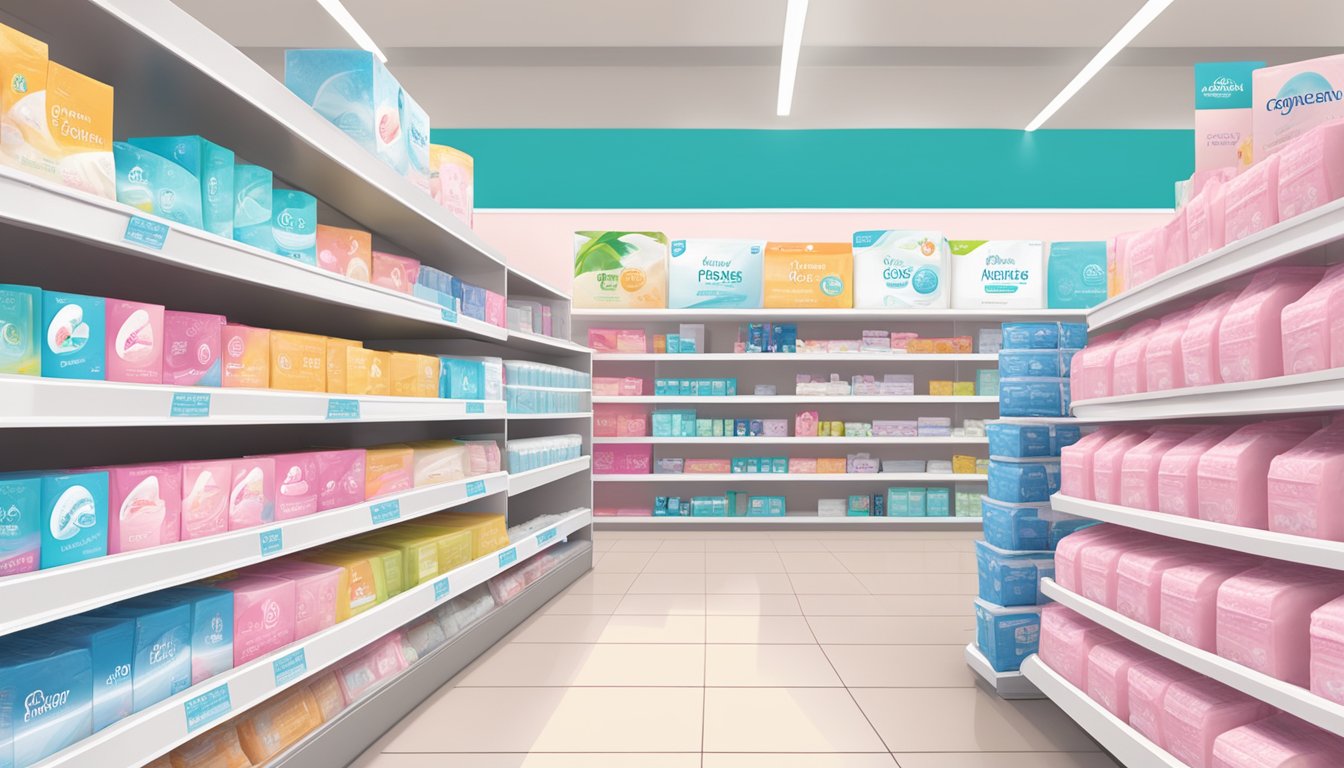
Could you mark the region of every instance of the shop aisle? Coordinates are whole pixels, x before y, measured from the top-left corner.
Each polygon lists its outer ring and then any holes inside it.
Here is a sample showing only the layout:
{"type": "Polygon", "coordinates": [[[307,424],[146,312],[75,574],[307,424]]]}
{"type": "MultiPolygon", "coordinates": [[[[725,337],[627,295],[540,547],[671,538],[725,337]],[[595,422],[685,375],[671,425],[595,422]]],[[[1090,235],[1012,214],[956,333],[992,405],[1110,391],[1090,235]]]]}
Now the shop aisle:
{"type": "Polygon", "coordinates": [[[879,768],[1111,768],[1117,764],[1049,701],[1006,702],[979,688],[961,656],[973,633],[971,602],[975,590],[974,533],[899,532],[598,532],[594,569],[432,697],[354,764],[362,768],[426,768],[449,765],[465,768],[740,768],[879,768]]]}

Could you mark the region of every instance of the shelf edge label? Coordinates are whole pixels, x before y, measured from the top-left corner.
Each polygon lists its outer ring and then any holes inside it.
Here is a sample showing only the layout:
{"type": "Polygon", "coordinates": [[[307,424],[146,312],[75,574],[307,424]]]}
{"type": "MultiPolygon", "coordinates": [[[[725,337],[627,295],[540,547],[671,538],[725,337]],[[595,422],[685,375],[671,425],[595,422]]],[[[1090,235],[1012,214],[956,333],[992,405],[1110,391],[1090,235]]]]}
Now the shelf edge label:
{"type": "Polygon", "coordinates": [[[280,552],[283,548],[283,533],[282,529],[274,529],[259,532],[260,549],[262,556],[268,556],[280,552]]]}
{"type": "Polygon", "coordinates": [[[301,648],[275,660],[273,666],[275,685],[279,687],[303,676],[307,671],[305,649],[301,648]]]}
{"type": "Polygon", "coordinates": [[[338,398],[332,398],[328,400],[328,405],[326,418],[329,420],[351,420],[360,418],[360,402],[354,399],[338,398]]]}
{"type": "Polygon", "coordinates": [[[482,402],[468,402],[466,405],[466,414],[485,414],[485,404],[482,402]]]}
{"type": "Polygon", "coordinates": [[[537,544],[540,546],[551,540],[556,538],[558,532],[556,528],[552,527],[542,531],[537,534],[536,537],[537,544]]]}
{"type": "Polygon", "coordinates": [[[124,235],[124,240],[131,243],[155,250],[161,250],[166,240],[170,227],[165,223],[137,216],[132,216],[129,220],[124,235]]]}
{"type": "Polygon", "coordinates": [[[504,568],[516,562],[518,558],[517,555],[516,547],[510,547],[510,548],[501,552],[498,558],[498,565],[500,568],[504,568]]]}
{"type": "Polygon", "coordinates": [[[399,500],[392,500],[373,504],[370,507],[372,523],[375,525],[399,519],[400,515],[400,509],[399,500]]]}
{"type": "Polygon", "coordinates": [[[187,729],[189,733],[226,715],[231,711],[231,704],[228,684],[222,684],[184,702],[183,706],[186,719],[187,729]]]}
{"type": "Polygon", "coordinates": [[[170,418],[204,418],[210,416],[211,393],[186,392],[174,392],[170,408],[170,418]]]}
{"type": "Polygon", "coordinates": [[[448,577],[443,577],[434,582],[434,599],[436,603],[446,598],[451,592],[451,590],[448,577]]]}
{"type": "Polygon", "coordinates": [[[486,486],[484,480],[475,480],[467,483],[466,488],[466,494],[468,498],[486,494],[486,486]]]}

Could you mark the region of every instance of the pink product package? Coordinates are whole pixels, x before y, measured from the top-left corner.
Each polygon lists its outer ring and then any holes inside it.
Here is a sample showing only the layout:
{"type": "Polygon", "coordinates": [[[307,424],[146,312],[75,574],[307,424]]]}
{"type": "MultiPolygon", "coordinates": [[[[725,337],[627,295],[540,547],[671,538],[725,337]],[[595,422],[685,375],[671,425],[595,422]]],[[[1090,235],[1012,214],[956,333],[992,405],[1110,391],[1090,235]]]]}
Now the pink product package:
{"type": "Polygon", "coordinates": [[[184,462],[181,466],[182,479],[181,530],[181,540],[189,540],[225,533],[229,530],[229,501],[232,484],[232,460],[184,462]]]}
{"type": "Polygon", "coordinates": [[[164,338],[162,383],[179,386],[220,386],[222,382],[222,365],[221,361],[222,331],[226,321],[225,316],[165,310],[164,315],[164,338]]]}
{"type": "Polygon", "coordinates": [[[372,251],[372,282],[377,285],[407,294],[411,294],[417,281],[421,262],[413,258],[400,256],[377,251],[372,251]]]}
{"type": "Polygon", "coordinates": [[[1163,707],[1167,691],[1174,683],[1201,678],[1198,673],[1174,661],[1162,658],[1136,664],[1128,670],[1128,686],[1129,724],[1154,744],[1166,748],[1166,738],[1163,728],[1163,707]]]}
{"type": "Polygon", "coordinates": [[[1218,356],[1222,381],[1230,383],[1276,377],[1284,374],[1281,317],[1284,308],[1301,298],[1322,279],[1324,271],[1317,267],[1272,268],[1258,273],[1229,309],[1220,326],[1218,356]]]}
{"type": "Polygon", "coordinates": [[[1225,219],[1224,224],[1225,242],[1229,244],[1272,226],[1278,223],[1278,174],[1280,158],[1275,155],[1259,161],[1227,184],[1225,190],[1225,219]]]}
{"type": "Polygon", "coordinates": [[[1160,512],[1187,517],[1198,517],[1198,463],[1203,454],[1234,432],[1236,427],[1229,425],[1207,427],[1166,451],[1159,462],[1157,477],[1157,508],[1160,512]]]}
{"type": "Polygon", "coordinates": [[[602,403],[594,407],[594,436],[605,437],[648,437],[648,410],[647,406],[612,404],[602,403]]]}
{"type": "Polygon", "coordinates": [[[1214,561],[1193,563],[1169,567],[1162,573],[1160,609],[1158,628],[1162,633],[1178,641],[1211,652],[1215,651],[1217,644],[1217,609],[1216,602],[1218,591],[1225,581],[1259,564],[1249,557],[1224,557],[1214,561]]]}
{"type": "Polygon", "coordinates": [[[1337,121],[1314,128],[1288,145],[1279,153],[1280,161],[1278,184],[1279,219],[1286,220],[1344,196],[1344,121],[1337,121]]]}
{"type": "Polygon", "coordinates": [[[1111,609],[1116,609],[1118,600],[1118,565],[1122,555],[1139,553],[1156,554],[1187,550],[1188,545],[1162,538],[1145,536],[1131,537],[1118,536],[1088,545],[1080,554],[1078,570],[1080,594],[1087,599],[1111,609]]]}
{"type": "Polygon", "coordinates": [[[592,394],[599,396],[639,396],[643,394],[644,386],[644,380],[636,377],[592,377],[592,394]]]}
{"type": "Polygon", "coordinates": [[[652,470],[652,444],[604,444],[593,447],[593,473],[598,474],[650,474],[652,470]]]}
{"type": "Polygon", "coordinates": [[[378,683],[406,669],[409,666],[401,649],[400,632],[395,632],[371,644],[338,667],[337,674],[338,683],[347,702],[358,700],[378,683]]]}
{"type": "Polygon", "coordinates": [[[1216,737],[1213,749],[1212,768],[1336,768],[1344,763],[1344,739],[1289,715],[1281,713],[1252,723],[1229,730],[1216,737]]]}
{"type": "Polygon", "coordinates": [[[1130,670],[1137,665],[1158,659],[1157,655],[1131,642],[1121,641],[1098,645],[1092,648],[1087,659],[1088,670],[1086,675],[1088,696],[1123,721],[1128,721],[1130,715],[1128,678],[1130,670]]]}
{"type": "Polygon", "coordinates": [[[1152,280],[1163,270],[1164,260],[1161,252],[1163,237],[1163,229],[1159,226],[1130,235],[1125,246],[1125,254],[1127,266],[1126,288],[1132,288],[1152,280]]]}
{"type": "Polygon", "coordinates": [[[506,327],[506,300],[504,296],[487,289],[485,292],[485,321],[490,324],[500,327],[506,327]]]}
{"type": "Polygon", "coordinates": [[[1115,610],[1125,616],[1153,628],[1160,627],[1162,597],[1162,578],[1167,570],[1193,563],[1218,561],[1219,553],[1194,544],[1178,544],[1174,542],[1172,546],[1125,551],[1116,562],[1116,593],[1115,610]]]}
{"type": "Polygon", "coordinates": [[[685,458],[682,471],[687,474],[727,474],[731,472],[731,459],[704,458],[685,458]]]}
{"type": "Polygon", "coordinates": [[[315,454],[311,452],[276,454],[269,457],[274,461],[274,520],[279,521],[308,516],[317,512],[320,487],[318,466],[315,454]]]}
{"type": "Polygon", "coordinates": [[[311,455],[316,460],[318,490],[317,511],[324,511],[360,503],[366,500],[366,481],[365,450],[361,449],[314,451],[311,455]]]}
{"type": "Polygon", "coordinates": [[[595,353],[613,353],[617,351],[617,330],[613,329],[589,328],[587,333],[588,339],[588,345],[595,353]]]}
{"type": "Polygon", "coordinates": [[[472,476],[502,471],[502,458],[499,443],[493,440],[480,440],[476,441],[461,441],[468,447],[468,474],[472,476]]]}
{"type": "Polygon", "coordinates": [[[1158,477],[1161,462],[1166,453],[1199,432],[1198,427],[1174,426],[1158,428],[1143,441],[1126,452],[1121,460],[1120,475],[1120,504],[1127,507],[1157,512],[1159,500],[1158,477]]]}
{"type": "Polygon", "coordinates": [[[1227,580],[1219,589],[1217,600],[1217,653],[1225,658],[1292,684],[1305,687],[1309,684],[1310,617],[1313,611],[1344,594],[1344,577],[1337,572],[1285,563],[1273,563],[1246,571],[1227,580]]]}
{"type": "Polygon", "coordinates": [[[1344,80],[1344,56],[1335,55],[1276,66],[1258,68],[1252,72],[1253,111],[1252,115],[1253,157],[1258,161],[1282,150],[1290,142],[1306,133],[1316,126],[1344,118],[1344,100],[1337,89],[1344,80]]]}
{"type": "Polygon", "coordinates": [[[1344,597],[1332,601],[1315,610],[1312,614],[1310,624],[1310,688],[1312,692],[1336,703],[1344,704],[1344,597]]]}
{"type": "Polygon", "coordinates": [[[1319,282],[1300,298],[1283,308],[1280,321],[1282,332],[1283,372],[1290,375],[1344,366],[1344,263],[1329,268],[1319,282]]]}
{"type": "Polygon", "coordinates": [[[1096,646],[1106,643],[1121,642],[1121,638],[1110,631],[1057,604],[1051,604],[1044,607],[1041,614],[1040,659],[1049,667],[1082,691],[1088,690],[1087,676],[1089,655],[1096,646]]]}
{"type": "Polygon", "coordinates": [[[1225,203],[1225,180],[1221,178],[1213,178],[1185,205],[1187,244],[1187,258],[1192,261],[1222,247],[1225,243],[1224,207],[1225,203]]]}
{"type": "Polygon", "coordinates": [[[1170,314],[1163,318],[1157,330],[1152,333],[1145,348],[1144,370],[1146,389],[1140,391],[1163,391],[1185,386],[1183,365],[1181,351],[1181,338],[1191,318],[1203,303],[1195,307],[1170,314]]]}
{"type": "Polygon", "coordinates": [[[1164,749],[1191,768],[1212,768],[1213,741],[1224,732],[1265,718],[1274,713],[1274,709],[1267,704],[1209,678],[1199,678],[1170,684],[1163,701],[1162,731],[1165,739],[1164,749]]]}
{"type": "Polygon", "coordinates": [[[1344,542],[1344,515],[1339,508],[1339,500],[1344,497],[1344,422],[1336,422],[1313,434],[1305,440],[1271,460],[1268,473],[1268,524],[1271,531],[1344,542]]]}
{"type": "Polygon", "coordinates": [[[181,463],[157,463],[140,465],[108,467],[109,482],[108,547],[109,554],[138,550],[179,541],[181,536],[182,474],[181,463]]]}
{"type": "Polygon", "coordinates": [[[295,638],[295,589],[293,581],[269,576],[244,574],[213,582],[210,586],[234,592],[234,666],[238,667],[249,661],[293,642],[295,638]]]}
{"type": "Polygon", "coordinates": [[[1253,423],[1237,429],[1233,434],[1208,450],[1200,457],[1197,471],[1198,517],[1208,521],[1261,529],[1268,529],[1268,471],[1272,459],[1303,441],[1321,425],[1314,417],[1253,423]]]}
{"type": "Polygon", "coordinates": [[[1112,387],[1114,360],[1124,337],[1116,332],[1100,335],[1090,340],[1087,346],[1074,355],[1071,365],[1070,394],[1073,401],[1110,396],[1112,387]]]}
{"type": "Polygon", "coordinates": [[[1113,361],[1111,394],[1117,396],[1144,392],[1147,388],[1146,362],[1148,345],[1161,324],[1157,319],[1151,319],[1140,322],[1126,331],[1124,339],[1118,344],[1113,361]]]}
{"type": "Polygon", "coordinates": [[[293,560],[280,560],[261,564],[248,569],[251,574],[285,579],[293,583],[295,592],[294,627],[296,640],[309,636],[336,623],[337,594],[342,576],[342,568],[338,566],[293,560]]]}
{"type": "Polygon", "coordinates": [[[1126,453],[1146,440],[1149,436],[1148,431],[1132,430],[1125,430],[1096,449],[1093,458],[1093,500],[1104,503],[1113,504],[1121,504],[1121,482],[1122,462],[1126,453]]]}
{"type": "Polygon", "coordinates": [[[251,457],[232,461],[232,482],[229,500],[229,530],[238,530],[275,521],[275,463],[273,459],[261,457],[251,457]]]}
{"type": "Polygon", "coordinates": [[[160,384],[163,378],[164,336],[164,306],[107,298],[105,310],[106,332],[106,381],[160,384]]]}
{"type": "Polygon", "coordinates": [[[1116,428],[1104,426],[1084,436],[1077,442],[1061,449],[1061,485],[1060,492],[1065,495],[1087,500],[1094,500],[1093,468],[1095,454],[1107,441],[1120,433],[1116,428]]]}
{"type": "Polygon", "coordinates": [[[1076,593],[1081,593],[1081,554],[1090,546],[1103,542],[1113,536],[1122,535],[1123,528],[1104,524],[1088,527],[1070,534],[1059,541],[1055,553],[1055,581],[1063,588],[1076,593]]]}
{"type": "Polygon", "coordinates": [[[1181,355],[1184,383],[1186,387],[1213,385],[1221,382],[1218,354],[1218,339],[1219,329],[1225,315],[1237,296],[1237,292],[1226,292],[1206,301],[1202,307],[1190,317],[1181,339],[1181,355]]]}
{"type": "Polygon", "coordinates": [[[817,458],[795,457],[789,457],[788,470],[789,474],[813,474],[817,473],[817,458]]]}
{"type": "Polygon", "coordinates": [[[1189,260],[1188,251],[1186,214],[1183,207],[1160,229],[1159,242],[1161,250],[1159,265],[1164,272],[1183,265],[1189,260]]]}

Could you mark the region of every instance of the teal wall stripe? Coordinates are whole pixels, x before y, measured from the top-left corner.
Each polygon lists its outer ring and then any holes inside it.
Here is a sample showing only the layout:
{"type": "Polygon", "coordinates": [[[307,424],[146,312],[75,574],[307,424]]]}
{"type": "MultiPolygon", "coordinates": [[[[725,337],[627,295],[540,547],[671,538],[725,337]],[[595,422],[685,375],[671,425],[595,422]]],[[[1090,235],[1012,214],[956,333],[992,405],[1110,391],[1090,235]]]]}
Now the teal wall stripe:
{"type": "Polygon", "coordinates": [[[1190,176],[1193,166],[1193,131],[1184,130],[1041,130],[1033,133],[1011,130],[862,129],[858,130],[578,129],[434,129],[433,142],[457,147],[476,157],[476,205],[487,208],[1171,208],[1174,181],[1190,176]]]}

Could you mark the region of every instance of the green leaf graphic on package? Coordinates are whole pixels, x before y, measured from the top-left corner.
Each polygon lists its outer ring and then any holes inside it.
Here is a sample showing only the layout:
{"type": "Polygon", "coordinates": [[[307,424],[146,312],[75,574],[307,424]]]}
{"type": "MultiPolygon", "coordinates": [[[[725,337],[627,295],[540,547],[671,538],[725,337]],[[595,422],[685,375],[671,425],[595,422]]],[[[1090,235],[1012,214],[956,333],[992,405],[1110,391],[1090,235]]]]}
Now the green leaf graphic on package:
{"type": "Polygon", "coordinates": [[[575,255],[575,276],[598,271],[618,270],[622,268],[624,258],[637,248],[636,244],[627,241],[621,238],[630,235],[641,235],[666,244],[666,237],[663,233],[653,232],[584,231],[575,233],[588,239],[578,249],[575,255]]]}

